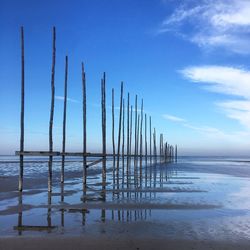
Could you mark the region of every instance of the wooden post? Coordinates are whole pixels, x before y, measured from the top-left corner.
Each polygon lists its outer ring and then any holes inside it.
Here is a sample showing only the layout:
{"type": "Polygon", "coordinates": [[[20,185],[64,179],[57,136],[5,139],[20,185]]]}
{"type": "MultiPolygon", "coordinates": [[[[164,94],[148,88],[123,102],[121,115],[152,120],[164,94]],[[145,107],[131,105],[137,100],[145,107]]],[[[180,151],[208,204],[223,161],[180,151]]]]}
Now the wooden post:
{"type": "Polygon", "coordinates": [[[139,150],[138,152],[139,148],[139,143],[140,127],[140,114],[138,114],[137,125],[137,138],[136,142],[137,146],[136,159],[136,167],[135,165],[136,169],[136,182],[137,184],[138,172],[138,158],[139,150]]]}
{"type": "Polygon", "coordinates": [[[156,141],[156,130],[154,127],[154,152],[155,160],[155,164],[157,164],[157,154],[156,141]]]}
{"type": "Polygon", "coordinates": [[[118,140],[117,157],[117,189],[119,185],[119,164],[120,152],[120,148],[121,132],[121,127],[122,123],[121,125],[122,119],[122,112],[123,96],[123,82],[121,82],[121,87],[120,102],[120,106],[119,123],[118,140]]]}
{"type": "Polygon", "coordinates": [[[129,104],[130,100],[129,101],[130,97],[128,92],[127,99],[127,170],[126,168],[127,172],[126,174],[127,176],[127,187],[128,189],[129,168],[130,150],[129,152],[129,150],[130,146],[129,148],[130,144],[130,128],[129,130],[130,123],[129,118],[130,120],[129,112],[130,106],[130,102],[129,104]]]}
{"type": "Polygon", "coordinates": [[[65,60],[65,73],[64,90],[64,102],[63,119],[63,130],[62,147],[62,154],[63,152],[62,159],[61,177],[61,183],[65,182],[64,181],[64,171],[65,161],[65,157],[64,152],[65,154],[66,140],[66,123],[67,105],[67,88],[68,70],[68,58],[66,55],[65,60]]]}
{"type": "Polygon", "coordinates": [[[106,179],[106,76],[104,71],[103,75],[102,84],[101,83],[102,87],[102,152],[103,156],[102,177],[102,183],[103,199],[105,200],[106,179]]]}
{"type": "Polygon", "coordinates": [[[171,145],[167,146],[169,147],[169,162],[171,162],[171,145]]]}
{"type": "Polygon", "coordinates": [[[161,133],[159,136],[159,160],[161,164],[161,133]]]}
{"type": "Polygon", "coordinates": [[[54,106],[55,88],[54,80],[55,78],[55,68],[56,50],[56,31],[54,26],[53,28],[53,39],[52,58],[52,62],[51,81],[51,106],[50,113],[49,132],[49,150],[51,154],[49,157],[49,170],[48,187],[48,191],[51,192],[52,192],[52,170],[53,158],[52,154],[53,150],[53,126],[54,110],[54,106]]]}
{"type": "MultiPolygon", "coordinates": [[[[24,106],[25,88],[25,83],[24,58],[24,30],[22,26],[21,29],[21,71],[21,106],[20,125],[20,152],[23,152],[24,150],[24,106]]],[[[18,190],[21,191],[23,190],[23,160],[24,156],[22,155],[20,155],[20,160],[19,177],[18,190]]]]}
{"type": "Polygon", "coordinates": [[[170,150],[169,149],[170,145],[168,143],[167,148],[167,157],[168,163],[170,160],[170,150]]]}
{"type": "Polygon", "coordinates": [[[115,127],[114,120],[114,115],[115,117],[114,112],[114,90],[112,87],[112,136],[113,152],[113,187],[115,183],[115,132],[114,125],[115,127]]]}
{"type": "Polygon", "coordinates": [[[145,112],[145,160],[147,164],[147,115],[145,112]]]}
{"type": "Polygon", "coordinates": [[[137,153],[137,96],[136,94],[135,101],[135,136],[134,151],[134,170],[135,172],[136,165],[136,161],[137,155],[136,157],[137,153]]]}
{"type": "Polygon", "coordinates": [[[152,134],[151,121],[151,115],[150,117],[150,164],[152,164],[152,134]]]}
{"type": "Polygon", "coordinates": [[[171,154],[171,163],[173,159],[173,154],[172,145],[170,146],[171,154]]]}
{"type": "Polygon", "coordinates": [[[165,144],[165,164],[167,161],[167,141],[165,144]]]}
{"type": "Polygon", "coordinates": [[[177,162],[177,145],[175,145],[175,162],[177,162]]]}
{"type": "MultiPolygon", "coordinates": [[[[133,127],[132,129],[133,115],[133,107],[131,104],[130,117],[130,136],[129,140],[130,138],[129,145],[129,155],[131,155],[132,149],[132,131],[133,127]]],[[[131,157],[129,160],[129,165],[131,162],[131,157]]]]}
{"type": "Polygon", "coordinates": [[[162,138],[161,139],[161,161],[163,161],[164,151],[164,144],[163,140],[164,142],[163,134],[161,134],[162,138]]]}
{"type": "Polygon", "coordinates": [[[145,112],[145,153],[144,151],[145,157],[145,187],[147,187],[147,175],[148,177],[147,173],[148,169],[147,166],[147,115],[145,112]]]}
{"type": "Polygon", "coordinates": [[[141,107],[141,117],[140,132],[140,180],[142,180],[142,158],[143,142],[143,130],[142,132],[143,128],[143,100],[142,98],[141,107]]]}
{"type": "Polygon", "coordinates": [[[87,180],[87,155],[86,157],[87,149],[87,139],[86,124],[87,120],[86,105],[86,77],[84,68],[84,64],[82,62],[82,86],[83,104],[83,141],[83,154],[84,152],[83,161],[83,187],[86,192],[87,180]]]}
{"type": "Polygon", "coordinates": [[[125,169],[123,168],[125,167],[124,164],[124,160],[125,144],[125,101],[123,97],[123,102],[122,117],[122,183],[124,184],[125,169]]]}

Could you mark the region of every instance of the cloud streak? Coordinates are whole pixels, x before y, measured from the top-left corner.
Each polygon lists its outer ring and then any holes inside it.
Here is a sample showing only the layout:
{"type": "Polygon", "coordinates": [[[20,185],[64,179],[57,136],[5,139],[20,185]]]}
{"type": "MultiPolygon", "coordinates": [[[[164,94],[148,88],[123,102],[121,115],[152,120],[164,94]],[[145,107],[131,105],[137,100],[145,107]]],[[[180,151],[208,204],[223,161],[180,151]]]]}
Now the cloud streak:
{"type": "Polygon", "coordinates": [[[185,122],[185,119],[175,116],[168,114],[163,114],[162,116],[164,119],[169,120],[175,122],[185,122]]]}
{"type": "Polygon", "coordinates": [[[199,47],[207,49],[220,48],[224,48],[232,52],[240,54],[250,54],[250,48],[249,42],[250,32],[250,1],[246,0],[220,0],[216,1],[212,0],[203,0],[199,1],[187,1],[179,7],[161,23],[158,33],[163,33],[171,31],[174,31],[180,34],[191,42],[196,43],[199,47]]]}
{"type": "Polygon", "coordinates": [[[228,118],[236,120],[242,125],[250,132],[250,71],[242,68],[225,67],[213,65],[211,66],[201,66],[187,67],[179,72],[187,79],[193,82],[201,84],[206,90],[223,94],[226,96],[231,96],[229,100],[222,102],[217,102],[216,104],[225,114],[228,118]],[[237,96],[237,100],[231,99],[237,96]]]}
{"type": "Polygon", "coordinates": [[[214,140],[222,142],[228,142],[232,143],[236,142],[245,143],[247,138],[250,136],[250,131],[234,131],[230,133],[224,131],[220,129],[216,128],[212,126],[202,125],[194,125],[185,119],[171,115],[169,115],[163,114],[162,116],[163,118],[172,122],[177,122],[182,126],[192,130],[204,136],[205,138],[214,140]]]}
{"type": "MultiPolygon", "coordinates": [[[[78,103],[80,102],[76,100],[71,98],[67,98],[67,101],[74,103],[78,103]]],[[[64,96],[55,96],[55,99],[62,101],[64,101],[64,96]]]]}

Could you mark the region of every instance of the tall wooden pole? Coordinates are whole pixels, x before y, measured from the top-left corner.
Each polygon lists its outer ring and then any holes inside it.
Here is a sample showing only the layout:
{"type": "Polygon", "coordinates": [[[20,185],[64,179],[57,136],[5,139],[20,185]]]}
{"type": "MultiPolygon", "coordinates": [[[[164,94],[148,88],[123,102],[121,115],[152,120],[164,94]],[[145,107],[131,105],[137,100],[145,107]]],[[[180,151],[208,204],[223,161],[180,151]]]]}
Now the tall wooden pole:
{"type": "Polygon", "coordinates": [[[125,168],[124,170],[125,166],[124,161],[125,145],[125,101],[123,97],[123,102],[122,117],[122,182],[124,185],[125,168]]]}
{"type": "Polygon", "coordinates": [[[142,98],[141,107],[141,117],[140,132],[140,179],[142,182],[142,158],[143,142],[143,130],[142,132],[143,128],[143,100],[142,98]]]}
{"type": "Polygon", "coordinates": [[[114,128],[115,124],[114,115],[115,117],[114,112],[114,90],[112,87],[112,137],[113,153],[113,186],[115,183],[115,130],[114,128]]]}
{"type": "Polygon", "coordinates": [[[106,76],[104,71],[103,75],[102,84],[102,152],[103,156],[102,171],[102,183],[103,197],[104,195],[103,199],[105,199],[106,180],[106,76]]]}
{"type": "Polygon", "coordinates": [[[139,151],[138,153],[139,147],[139,143],[140,127],[140,114],[138,114],[137,125],[137,138],[136,142],[137,146],[136,159],[136,166],[135,164],[136,170],[136,182],[137,184],[138,172],[138,159],[139,153],[138,155],[139,151]]]}
{"type": "Polygon", "coordinates": [[[159,136],[159,153],[160,159],[159,159],[161,163],[161,133],[159,136]]]}
{"type": "Polygon", "coordinates": [[[161,134],[161,163],[163,159],[163,151],[164,153],[163,148],[163,143],[164,137],[163,139],[163,134],[161,134]]]}
{"type": "MultiPolygon", "coordinates": [[[[133,127],[132,129],[133,117],[133,107],[131,104],[130,115],[130,136],[129,141],[130,139],[129,144],[129,155],[131,155],[132,149],[132,131],[133,127]]],[[[131,159],[130,157],[129,162],[131,159]]]]}
{"type": "Polygon", "coordinates": [[[51,192],[52,192],[52,169],[53,155],[52,157],[53,149],[53,127],[54,109],[54,104],[55,90],[55,86],[54,82],[55,78],[55,68],[56,50],[56,31],[54,26],[53,29],[53,39],[52,58],[52,62],[51,81],[51,106],[50,113],[49,132],[49,151],[51,155],[49,157],[49,170],[48,187],[48,191],[51,192]]]}
{"type": "Polygon", "coordinates": [[[136,161],[137,155],[136,157],[137,153],[137,96],[136,94],[135,101],[135,133],[134,137],[135,135],[134,150],[134,171],[135,169],[136,161]]]}
{"type": "Polygon", "coordinates": [[[86,104],[86,77],[84,68],[84,64],[82,62],[82,86],[83,104],[83,141],[83,154],[84,152],[83,161],[83,186],[84,190],[86,189],[87,181],[87,155],[86,157],[87,149],[87,131],[86,125],[87,121],[86,104]]]}
{"type": "MultiPolygon", "coordinates": [[[[20,125],[20,152],[23,152],[24,150],[24,106],[25,88],[25,73],[24,68],[25,70],[24,59],[24,30],[22,26],[20,30],[21,32],[21,106],[20,125]]],[[[23,160],[24,156],[22,155],[20,155],[20,160],[19,177],[18,190],[21,191],[23,190],[23,160]]]]}
{"type": "Polygon", "coordinates": [[[151,115],[150,117],[150,164],[152,164],[152,134],[151,121],[151,115]]]}
{"type": "Polygon", "coordinates": [[[145,112],[145,160],[147,163],[147,115],[145,112]]]}
{"type": "Polygon", "coordinates": [[[165,162],[167,162],[167,141],[165,144],[165,162]]]}
{"type": "Polygon", "coordinates": [[[127,97],[127,163],[126,161],[127,165],[127,170],[126,168],[127,172],[126,171],[127,179],[127,186],[128,188],[129,168],[130,150],[129,152],[130,144],[130,117],[129,113],[130,105],[130,96],[128,92],[127,97]]]}
{"type": "Polygon", "coordinates": [[[175,162],[177,162],[177,145],[175,145],[175,162]]]}
{"type": "Polygon", "coordinates": [[[148,172],[147,163],[147,115],[145,112],[145,186],[147,186],[147,170],[148,172]]]}
{"type": "Polygon", "coordinates": [[[117,189],[119,185],[119,163],[120,153],[120,149],[121,133],[121,127],[122,123],[121,125],[122,119],[122,112],[123,96],[123,82],[121,82],[121,87],[120,102],[120,106],[119,123],[118,140],[117,157],[117,189]]]}
{"type": "Polygon", "coordinates": [[[156,130],[154,127],[154,150],[155,162],[157,165],[157,155],[156,142],[156,130]]]}
{"type": "Polygon", "coordinates": [[[62,159],[61,177],[61,183],[65,182],[64,181],[64,171],[65,161],[65,157],[64,152],[65,154],[66,140],[66,123],[67,105],[67,88],[68,70],[68,58],[66,55],[65,60],[65,70],[64,93],[64,102],[63,119],[63,130],[62,147],[62,154],[63,152],[62,159]]]}

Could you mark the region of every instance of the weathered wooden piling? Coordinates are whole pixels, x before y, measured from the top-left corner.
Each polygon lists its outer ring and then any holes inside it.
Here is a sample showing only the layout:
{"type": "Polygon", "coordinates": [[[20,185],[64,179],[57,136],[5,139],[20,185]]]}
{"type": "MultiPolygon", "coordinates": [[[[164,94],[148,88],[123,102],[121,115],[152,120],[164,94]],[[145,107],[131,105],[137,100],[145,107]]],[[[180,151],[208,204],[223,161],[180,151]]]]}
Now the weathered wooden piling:
{"type": "Polygon", "coordinates": [[[122,183],[124,184],[125,169],[124,169],[125,167],[125,163],[124,165],[125,161],[124,157],[125,153],[125,101],[123,97],[123,102],[122,117],[122,183]]]}
{"type": "Polygon", "coordinates": [[[177,162],[177,156],[178,158],[177,153],[177,145],[175,145],[175,162],[177,162]]]}
{"type": "Polygon", "coordinates": [[[49,151],[51,154],[49,157],[49,167],[48,186],[48,191],[51,192],[52,190],[52,171],[53,157],[52,152],[53,154],[53,126],[54,112],[54,108],[55,90],[55,83],[54,85],[55,78],[55,74],[56,46],[56,30],[54,26],[53,29],[53,36],[52,55],[52,62],[51,81],[51,106],[50,113],[49,132],[49,151]]]}
{"type": "Polygon", "coordinates": [[[150,127],[150,164],[152,164],[152,135],[151,120],[151,116],[149,117],[150,119],[149,118],[150,125],[149,123],[150,127]]]}
{"type": "MultiPolygon", "coordinates": [[[[20,125],[20,152],[23,152],[24,150],[24,111],[25,85],[25,69],[24,46],[24,30],[22,26],[20,30],[21,32],[21,106],[20,125]]],[[[24,156],[20,154],[19,158],[20,158],[19,177],[18,190],[21,191],[23,190],[23,170],[24,156]]]]}
{"type": "Polygon", "coordinates": [[[102,151],[103,157],[102,155],[103,160],[102,167],[102,182],[103,198],[105,199],[106,180],[106,76],[104,71],[103,76],[103,78],[101,82],[102,102],[101,101],[102,109],[102,151]]]}
{"type": "Polygon", "coordinates": [[[62,154],[63,152],[62,158],[61,175],[61,183],[65,182],[64,181],[64,173],[65,161],[65,157],[64,152],[65,154],[66,140],[66,124],[67,106],[67,89],[68,71],[68,58],[66,55],[65,60],[65,71],[64,88],[64,101],[63,118],[63,128],[62,145],[62,154]]]}
{"type": "Polygon", "coordinates": [[[83,112],[83,155],[84,153],[83,160],[83,186],[84,190],[86,189],[87,181],[87,159],[86,155],[87,149],[87,127],[86,129],[87,121],[86,100],[86,77],[84,68],[84,64],[82,62],[82,88],[83,104],[82,108],[83,112]]]}
{"type": "Polygon", "coordinates": [[[140,118],[141,116],[140,127],[140,178],[142,178],[142,163],[143,151],[142,153],[143,147],[143,100],[142,98],[141,105],[141,114],[140,118]]]}
{"type": "Polygon", "coordinates": [[[153,134],[154,140],[154,152],[155,164],[157,164],[157,154],[156,141],[156,130],[154,127],[154,136],[153,134]]]}
{"type": "Polygon", "coordinates": [[[136,159],[136,166],[135,164],[136,172],[136,183],[138,184],[137,180],[138,182],[138,158],[139,154],[138,156],[139,150],[139,144],[140,128],[140,114],[138,114],[137,125],[137,130],[136,134],[137,134],[136,142],[137,146],[136,159]]]}
{"type": "Polygon", "coordinates": [[[130,136],[129,141],[129,156],[130,154],[129,160],[129,164],[131,164],[131,160],[132,144],[132,137],[133,121],[133,107],[131,104],[130,113],[130,134],[129,138],[130,136]]]}
{"type": "Polygon", "coordinates": [[[114,109],[114,90],[112,87],[112,138],[113,154],[113,186],[115,183],[115,121],[114,116],[115,118],[114,109]]]}
{"type": "Polygon", "coordinates": [[[120,147],[121,135],[122,117],[122,113],[123,97],[123,82],[121,82],[121,86],[120,99],[120,105],[119,122],[118,137],[117,154],[117,189],[119,186],[119,168],[120,152],[120,147]]]}
{"type": "Polygon", "coordinates": [[[167,153],[167,141],[165,144],[165,162],[167,162],[167,156],[168,158],[167,153]]]}
{"type": "Polygon", "coordinates": [[[126,170],[127,182],[127,186],[128,188],[129,178],[129,161],[130,149],[129,151],[130,143],[130,115],[129,113],[130,109],[130,96],[128,92],[127,97],[127,160],[126,165],[127,163],[126,167],[127,166],[126,170]]]}
{"type": "Polygon", "coordinates": [[[144,145],[145,143],[145,162],[147,162],[147,115],[145,112],[145,138],[144,141],[145,139],[144,145]]]}
{"type": "Polygon", "coordinates": [[[147,165],[147,115],[145,112],[145,126],[144,131],[145,129],[144,133],[145,131],[145,137],[144,139],[145,143],[144,141],[145,147],[145,153],[144,151],[145,157],[145,167],[146,165],[145,170],[145,186],[147,186],[147,176],[148,178],[147,174],[148,170],[147,165]]]}
{"type": "Polygon", "coordinates": [[[162,137],[162,134],[160,134],[159,137],[159,160],[161,164],[162,149],[161,146],[162,137]]]}
{"type": "Polygon", "coordinates": [[[162,136],[161,143],[161,161],[163,161],[164,153],[164,141],[163,143],[164,139],[163,134],[160,135],[162,135],[161,138],[162,136]]]}
{"type": "Polygon", "coordinates": [[[135,127],[134,140],[135,138],[134,147],[134,156],[135,154],[134,159],[134,171],[136,171],[136,163],[137,155],[136,157],[137,153],[137,94],[135,97],[135,127]]]}

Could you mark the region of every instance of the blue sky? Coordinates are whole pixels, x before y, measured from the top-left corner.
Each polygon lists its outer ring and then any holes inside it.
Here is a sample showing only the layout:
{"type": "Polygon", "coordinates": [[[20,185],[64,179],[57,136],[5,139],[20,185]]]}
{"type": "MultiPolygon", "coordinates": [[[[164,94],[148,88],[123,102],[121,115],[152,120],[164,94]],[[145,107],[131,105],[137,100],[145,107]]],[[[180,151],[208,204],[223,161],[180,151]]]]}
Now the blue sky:
{"type": "MultiPolygon", "coordinates": [[[[64,65],[65,54],[69,56],[68,108],[67,131],[67,150],[77,151],[82,149],[81,66],[81,60],[85,63],[87,77],[88,105],[88,146],[90,151],[99,151],[101,143],[100,79],[104,70],[107,75],[107,114],[108,136],[110,140],[111,109],[111,88],[114,87],[116,92],[116,106],[120,105],[118,94],[121,80],[125,85],[125,93],[129,91],[133,100],[137,93],[139,100],[143,97],[147,114],[152,116],[152,122],[158,133],[162,132],[169,143],[178,144],[180,155],[247,155],[250,147],[250,75],[249,66],[250,42],[250,1],[244,0],[193,1],[153,0],[103,0],[61,1],[0,0],[0,53],[2,62],[0,72],[0,154],[10,154],[19,148],[20,85],[20,26],[23,25],[25,30],[25,82],[26,86],[25,121],[25,150],[48,150],[48,129],[50,102],[50,87],[52,27],[56,25],[57,37],[56,76],[55,80],[56,92],[54,134],[54,150],[61,150],[64,65]]],[[[108,139],[108,149],[111,143],[108,139]]],[[[118,122],[118,111],[116,117],[118,122]]]]}

